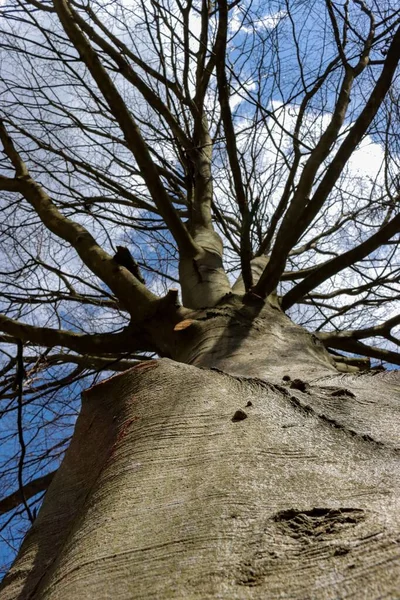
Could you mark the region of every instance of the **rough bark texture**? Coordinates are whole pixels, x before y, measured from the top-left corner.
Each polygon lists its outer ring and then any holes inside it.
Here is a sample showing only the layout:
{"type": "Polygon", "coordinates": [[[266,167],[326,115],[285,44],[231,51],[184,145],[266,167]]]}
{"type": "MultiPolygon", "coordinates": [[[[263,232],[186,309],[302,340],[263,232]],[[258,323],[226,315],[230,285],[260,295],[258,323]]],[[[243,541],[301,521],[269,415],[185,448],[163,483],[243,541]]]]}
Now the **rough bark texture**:
{"type": "Polygon", "coordinates": [[[182,362],[208,368],[217,368],[227,373],[241,376],[265,378],[279,383],[287,371],[292,378],[297,377],[307,378],[337,373],[331,358],[320,341],[304,329],[294,323],[282,312],[278,306],[251,296],[244,300],[237,296],[231,294],[218,306],[193,312],[191,325],[187,319],[188,326],[176,333],[171,357],[182,362]]]}
{"type": "MultiPolygon", "coordinates": [[[[146,363],[101,384],[86,392],[71,447],[45,498],[44,505],[5,582],[1,599],[133,599],[275,599],[397,598],[400,587],[400,478],[398,441],[400,386],[399,372],[358,375],[337,375],[323,348],[314,344],[311,336],[295,326],[278,311],[268,308],[278,315],[273,323],[263,311],[240,341],[239,315],[215,313],[178,331],[176,336],[186,335],[187,365],[167,359],[146,363]],[[225,320],[225,336],[217,335],[225,320]]],[[[254,310],[242,308],[243,320],[254,310]]]]}

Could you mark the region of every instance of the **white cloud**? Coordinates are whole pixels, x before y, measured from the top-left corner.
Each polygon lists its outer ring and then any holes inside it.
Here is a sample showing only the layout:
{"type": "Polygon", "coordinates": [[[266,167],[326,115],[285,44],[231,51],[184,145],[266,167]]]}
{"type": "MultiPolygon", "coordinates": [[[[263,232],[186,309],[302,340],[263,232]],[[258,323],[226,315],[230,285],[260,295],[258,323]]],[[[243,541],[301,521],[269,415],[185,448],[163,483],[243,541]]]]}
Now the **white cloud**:
{"type": "Polygon", "coordinates": [[[380,173],[384,156],[384,151],[381,145],[374,143],[371,137],[367,136],[352,155],[348,163],[348,165],[352,173],[356,176],[366,176],[371,180],[376,178],[380,173]]]}
{"type": "Polygon", "coordinates": [[[246,24],[246,20],[243,8],[235,7],[229,25],[231,33],[241,32],[242,33],[254,33],[254,31],[259,31],[265,29],[271,30],[277,27],[280,21],[287,15],[286,11],[281,10],[274,13],[267,13],[258,19],[252,20],[251,24],[246,24]]]}
{"type": "Polygon", "coordinates": [[[244,90],[248,91],[249,92],[256,89],[256,85],[255,83],[250,81],[250,82],[242,84],[242,88],[241,92],[234,92],[230,98],[230,107],[232,111],[241,103],[247,99],[244,96],[244,90]]]}

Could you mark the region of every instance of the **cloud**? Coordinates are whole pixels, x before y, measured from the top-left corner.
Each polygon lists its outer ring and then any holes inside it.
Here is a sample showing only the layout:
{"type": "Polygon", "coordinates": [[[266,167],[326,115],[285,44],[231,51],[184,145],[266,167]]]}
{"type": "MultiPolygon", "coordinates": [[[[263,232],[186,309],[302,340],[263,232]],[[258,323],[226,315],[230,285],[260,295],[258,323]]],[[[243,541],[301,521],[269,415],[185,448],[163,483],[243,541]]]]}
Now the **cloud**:
{"type": "Polygon", "coordinates": [[[277,27],[281,20],[287,15],[286,11],[281,10],[274,13],[267,13],[259,18],[251,20],[251,23],[246,24],[246,12],[240,7],[236,7],[234,10],[229,24],[231,33],[237,33],[237,32],[249,34],[265,29],[271,30],[277,27]]]}

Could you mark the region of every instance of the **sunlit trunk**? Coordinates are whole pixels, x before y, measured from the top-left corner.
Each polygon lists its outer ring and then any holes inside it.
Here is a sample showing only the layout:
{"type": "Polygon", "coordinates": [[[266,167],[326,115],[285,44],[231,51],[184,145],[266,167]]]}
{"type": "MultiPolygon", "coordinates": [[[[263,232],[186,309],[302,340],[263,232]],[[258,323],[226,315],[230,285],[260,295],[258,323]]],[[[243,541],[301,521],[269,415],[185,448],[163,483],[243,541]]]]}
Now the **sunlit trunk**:
{"type": "Polygon", "coordinates": [[[400,587],[400,474],[397,445],[400,391],[400,373],[369,375],[343,375],[336,372],[325,350],[275,308],[228,307],[201,312],[176,333],[175,361],[167,359],[146,363],[94,387],[84,395],[82,411],[71,446],[46,496],[43,507],[4,584],[1,599],[170,599],[274,599],[397,598],[400,587]]]}

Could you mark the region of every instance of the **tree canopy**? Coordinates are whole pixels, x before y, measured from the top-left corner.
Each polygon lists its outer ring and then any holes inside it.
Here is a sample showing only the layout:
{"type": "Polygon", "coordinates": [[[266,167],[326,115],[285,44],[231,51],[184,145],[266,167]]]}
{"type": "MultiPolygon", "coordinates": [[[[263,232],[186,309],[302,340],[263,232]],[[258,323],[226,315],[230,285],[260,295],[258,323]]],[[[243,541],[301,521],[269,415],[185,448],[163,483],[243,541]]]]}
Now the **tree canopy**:
{"type": "Polygon", "coordinates": [[[399,121],[400,4],[391,0],[281,0],[264,2],[249,0],[113,0],[4,0],[1,6],[0,120],[1,258],[0,296],[2,441],[6,449],[2,462],[3,536],[16,515],[34,516],[34,498],[39,501],[67,444],[78,409],[80,391],[105,373],[124,370],[149,357],[170,355],[170,336],[174,328],[183,328],[191,310],[217,306],[231,293],[269,299],[298,323],[314,333],[330,351],[340,369],[368,368],[371,360],[399,365],[400,232],[399,121]]]}

